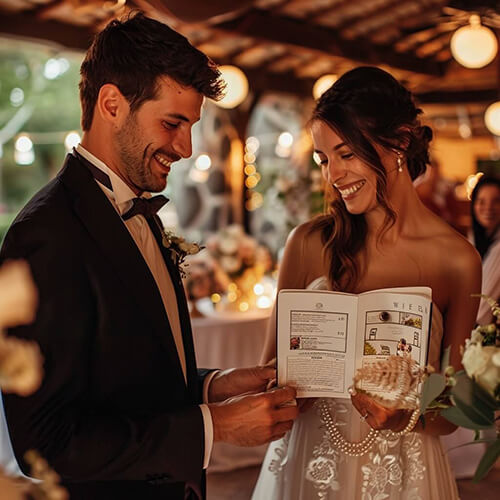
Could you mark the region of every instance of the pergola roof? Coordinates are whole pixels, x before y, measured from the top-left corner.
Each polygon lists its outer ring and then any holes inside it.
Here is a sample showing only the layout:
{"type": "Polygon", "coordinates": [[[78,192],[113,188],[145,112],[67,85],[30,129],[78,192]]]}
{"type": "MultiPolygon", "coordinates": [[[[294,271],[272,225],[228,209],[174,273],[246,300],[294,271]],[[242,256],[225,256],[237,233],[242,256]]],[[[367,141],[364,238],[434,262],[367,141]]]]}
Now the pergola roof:
{"type": "Polygon", "coordinates": [[[341,73],[361,63],[381,66],[406,83],[422,103],[461,104],[473,109],[498,99],[497,60],[481,70],[464,69],[456,63],[450,53],[450,39],[455,29],[466,24],[471,13],[479,13],[484,24],[495,30],[500,24],[500,11],[495,0],[190,0],[128,0],[124,7],[107,0],[0,0],[0,34],[48,40],[69,48],[85,50],[88,46],[94,33],[99,30],[111,19],[129,9],[139,8],[149,15],[165,22],[187,36],[190,41],[220,64],[235,64],[245,71],[255,92],[282,91],[310,97],[314,80],[326,73],[341,73]]]}

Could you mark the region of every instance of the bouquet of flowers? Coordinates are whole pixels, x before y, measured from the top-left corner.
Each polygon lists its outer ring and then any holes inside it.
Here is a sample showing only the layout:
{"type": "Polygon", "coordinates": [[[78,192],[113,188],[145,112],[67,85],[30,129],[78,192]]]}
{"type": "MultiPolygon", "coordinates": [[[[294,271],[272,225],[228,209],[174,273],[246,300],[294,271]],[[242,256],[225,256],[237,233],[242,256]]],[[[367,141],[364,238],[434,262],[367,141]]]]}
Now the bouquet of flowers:
{"type": "Polygon", "coordinates": [[[500,434],[495,413],[500,409],[500,329],[498,324],[500,319],[500,306],[489,297],[483,296],[490,304],[495,322],[487,325],[480,325],[473,330],[463,349],[462,362],[464,370],[457,372],[449,364],[449,348],[445,353],[442,363],[442,373],[431,373],[425,380],[422,391],[420,411],[425,417],[425,413],[439,415],[458,426],[477,431],[475,440],[466,444],[488,443],[487,448],[478,466],[474,478],[475,482],[484,477],[500,456],[500,434]],[[491,439],[480,439],[480,431],[490,429],[495,430],[495,437],[491,439]]]}
{"type": "MultiPolygon", "coordinates": [[[[31,323],[35,316],[37,300],[37,292],[31,276],[28,264],[22,261],[12,261],[4,264],[0,269],[0,388],[5,393],[15,393],[21,396],[28,396],[37,390],[41,383],[43,375],[43,359],[38,345],[34,342],[4,335],[2,328],[31,323]]],[[[51,469],[46,461],[34,450],[29,450],[24,458],[31,468],[31,475],[41,481],[32,482],[23,478],[14,478],[7,475],[0,469],[0,498],[8,498],[12,500],[22,500],[28,497],[37,500],[66,500],[68,495],[65,489],[59,485],[59,476],[51,469]]]]}

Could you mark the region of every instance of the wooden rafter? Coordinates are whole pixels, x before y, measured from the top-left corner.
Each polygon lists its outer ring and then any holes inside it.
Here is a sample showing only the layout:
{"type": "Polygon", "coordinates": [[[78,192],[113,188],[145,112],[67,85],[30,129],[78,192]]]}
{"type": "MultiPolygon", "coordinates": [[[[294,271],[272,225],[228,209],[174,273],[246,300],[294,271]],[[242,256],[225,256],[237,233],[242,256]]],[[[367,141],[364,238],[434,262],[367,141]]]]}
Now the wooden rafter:
{"type": "Polygon", "coordinates": [[[27,12],[17,14],[5,15],[0,16],[0,33],[8,35],[26,38],[40,39],[55,43],[70,49],[81,50],[86,50],[89,46],[94,35],[92,27],[75,26],[55,20],[41,19],[37,15],[27,12]]]}
{"type": "Polygon", "coordinates": [[[311,24],[295,18],[272,15],[259,9],[253,9],[237,18],[213,24],[214,28],[230,32],[234,32],[261,40],[265,40],[284,44],[304,47],[332,55],[347,58],[367,64],[377,64],[384,63],[393,67],[419,73],[437,76],[443,76],[445,66],[430,59],[417,58],[412,54],[400,54],[388,47],[375,45],[364,40],[358,40],[354,43],[342,39],[335,30],[311,24]]]}

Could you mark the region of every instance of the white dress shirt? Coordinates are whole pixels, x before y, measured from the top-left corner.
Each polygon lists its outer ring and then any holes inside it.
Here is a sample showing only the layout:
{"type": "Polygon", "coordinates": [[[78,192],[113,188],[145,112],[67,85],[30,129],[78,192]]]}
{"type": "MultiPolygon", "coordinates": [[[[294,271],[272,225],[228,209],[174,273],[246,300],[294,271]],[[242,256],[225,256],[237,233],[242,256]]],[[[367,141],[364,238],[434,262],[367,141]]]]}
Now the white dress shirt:
{"type": "MultiPolygon", "coordinates": [[[[136,215],[123,222],[141,253],[154,278],[162,299],[174,339],[185,380],[186,382],[186,361],[176,295],[175,290],[162,255],[155,238],[145,218],[141,215],[136,215]]],[[[79,144],[76,148],[77,152],[96,167],[109,176],[112,187],[112,191],[95,179],[97,183],[120,216],[131,208],[133,199],[138,197],[127,184],[113,171],[97,158],[79,144]]],[[[205,441],[204,468],[208,466],[213,444],[213,424],[210,411],[206,404],[200,404],[200,408],[203,416],[205,441]]],[[[203,399],[204,403],[208,402],[208,387],[215,373],[205,377],[203,392],[203,399]]],[[[150,193],[143,193],[142,197],[151,197],[150,193]]]]}

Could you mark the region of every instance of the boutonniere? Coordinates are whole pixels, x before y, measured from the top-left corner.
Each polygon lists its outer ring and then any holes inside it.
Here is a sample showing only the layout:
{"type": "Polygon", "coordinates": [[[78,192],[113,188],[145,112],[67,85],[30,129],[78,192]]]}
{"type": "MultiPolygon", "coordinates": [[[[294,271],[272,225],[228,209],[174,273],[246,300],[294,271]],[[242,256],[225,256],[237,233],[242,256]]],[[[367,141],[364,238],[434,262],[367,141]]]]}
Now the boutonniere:
{"type": "Polygon", "coordinates": [[[180,275],[184,278],[186,274],[183,268],[183,264],[187,256],[196,254],[201,251],[204,247],[196,243],[192,242],[193,243],[188,242],[182,237],[175,235],[172,231],[164,230],[162,237],[162,243],[164,247],[170,250],[172,259],[179,271],[180,275]]]}

